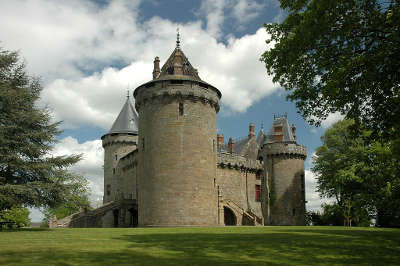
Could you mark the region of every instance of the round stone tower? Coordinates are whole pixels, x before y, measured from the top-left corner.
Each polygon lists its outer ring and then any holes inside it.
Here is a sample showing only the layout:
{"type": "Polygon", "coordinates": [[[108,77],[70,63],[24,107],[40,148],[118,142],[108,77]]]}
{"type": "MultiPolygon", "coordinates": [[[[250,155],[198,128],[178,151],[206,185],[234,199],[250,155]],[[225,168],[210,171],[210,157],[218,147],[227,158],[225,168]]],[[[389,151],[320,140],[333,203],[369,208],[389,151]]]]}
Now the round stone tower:
{"type": "Polygon", "coordinates": [[[274,118],[273,126],[268,136],[265,138],[263,146],[260,151],[260,155],[264,160],[265,185],[262,189],[262,200],[266,202],[263,207],[263,211],[266,225],[305,225],[305,192],[304,163],[306,156],[306,148],[296,143],[295,129],[294,125],[290,127],[286,116],[274,118]]]}
{"type": "Polygon", "coordinates": [[[122,184],[116,175],[116,168],[120,158],[132,151],[136,149],[138,137],[138,117],[128,96],[126,101],[122,109],[109,132],[102,137],[102,145],[104,149],[104,191],[103,204],[121,198],[123,189],[122,184]]]}
{"type": "Polygon", "coordinates": [[[216,225],[218,212],[217,203],[217,192],[214,186],[214,179],[216,175],[216,153],[217,149],[216,132],[216,114],[219,110],[219,101],[221,94],[217,88],[201,80],[196,69],[194,69],[181,49],[178,38],[176,47],[160,71],[158,56],[154,63],[153,80],[141,85],[134,91],[135,103],[140,116],[139,127],[138,202],[139,226],[176,226],[195,225],[199,226],[216,225]]]}

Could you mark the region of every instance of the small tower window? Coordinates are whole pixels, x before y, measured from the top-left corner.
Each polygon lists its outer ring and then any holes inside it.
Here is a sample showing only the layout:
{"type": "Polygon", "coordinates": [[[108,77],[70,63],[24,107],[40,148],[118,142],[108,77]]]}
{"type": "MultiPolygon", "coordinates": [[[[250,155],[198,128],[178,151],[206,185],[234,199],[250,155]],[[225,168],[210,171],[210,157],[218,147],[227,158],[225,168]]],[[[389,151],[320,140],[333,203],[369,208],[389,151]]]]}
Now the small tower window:
{"type": "Polygon", "coordinates": [[[145,151],[145,138],[142,138],[142,150],[145,151]]]}
{"type": "Polygon", "coordinates": [[[115,160],[119,159],[118,158],[117,154],[116,156],[115,154],[115,160]]]}
{"type": "Polygon", "coordinates": [[[113,168],[113,174],[115,174],[115,168],[113,168]]]}
{"type": "Polygon", "coordinates": [[[110,196],[111,192],[111,186],[109,183],[106,188],[106,189],[107,196],[110,196]]]}
{"type": "Polygon", "coordinates": [[[261,186],[259,185],[255,185],[255,200],[256,202],[260,202],[261,200],[261,186]]]}
{"type": "Polygon", "coordinates": [[[184,108],[183,103],[179,103],[179,115],[182,116],[184,115],[184,108]]]}
{"type": "Polygon", "coordinates": [[[293,216],[296,216],[296,210],[297,209],[293,208],[292,213],[293,216]]]}

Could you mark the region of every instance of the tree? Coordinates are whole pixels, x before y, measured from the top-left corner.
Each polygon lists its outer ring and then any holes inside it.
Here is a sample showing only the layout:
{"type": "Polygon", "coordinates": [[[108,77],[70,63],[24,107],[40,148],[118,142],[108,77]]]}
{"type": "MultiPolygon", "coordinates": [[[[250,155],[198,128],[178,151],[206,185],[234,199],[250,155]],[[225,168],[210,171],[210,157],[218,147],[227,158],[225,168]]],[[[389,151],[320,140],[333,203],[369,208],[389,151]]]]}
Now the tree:
{"type": "Polygon", "coordinates": [[[46,208],[43,212],[45,216],[44,221],[47,222],[49,221],[51,217],[55,216],[58,220],[71,215],[78,212],[82,211],[84,209],[88,210],[91,209],[90,205],[89,200],[86,194],[82,193],[81,194],[75,195],[70,195],[70,198],[66,201],[54,207],[50,207],[46,208]]]}
{"type": "Polygon", "coordinates": [[[56,137],[60,132],[57,128],[60,122],[52,123],[50,114],[47,109],[41,109],[36,105],[42,88],[39,79],[29,76],[26,72],[24,64],[20,61],[18,53],[0,49],[0,210],[11,209],[15,206],[52,207],[71,199],[71,195],[79,195],[87,193],[86,182],[84,178],[69,171],[68,168],[80,160],[81,155],[59,156],[52,156],[51,152],[56,141],[56,137]]]}
{"type": "Polygon", "coordinates": [[[21,207],[17,206],[14,206],[10,209],[5,209],[0,211],[0,222],[9,222],[14,224],[12,225],[18,228],[21,227],[25,227],[30,225],[29,210],[26,208],[21,207]]]}
{"type": "Polygon", "coordinates": [[[400,225],[400,219],[397,217],[400,212],[400,178],[397,174],[398,170],[397,160],[393,156],[388,144],[386,143],[366,141],[371,133],[371,131],[363,129],[356,136],[351,128],[356,123],[352,120],[344,120],[338,122],[325,132],[321,139],[324,144],[316,149],[316,154],[314,158],[314,167],[311,169],[317,174],[317,189],[321,196],[335,199],[343,217],[345,225],[360,224],[365,224],[367,215],[373,215],[379,220],[379,213],[384,213],[390,216],[385,223],[383,220],[379,225],[386,226],[391,226],[400,225]],[[388,223],[389,220],[392,224],[388,223]]]}
{"type": "Polygon", "coordinates": [[[309,122],[317,125],[331,113],[339,112],[355,120],[357,125],[361,123],[374,132],[371,136],[375,141],[378,137],[392,139],[392,149],[400,155],[400,59],[400,28],[400,9],[398,0],[385,1],[375,0],[331,0],[327,1],[309,0],[280,0],[281,8],[288,10],[288,16],[282,23],[265,24],[266,31],[271,35],[266,43],[274,43],[274,47],[262,55],[261,60],[265,62],[268,73],[273,75],[273,80],[289,91],[288,99],[295,102],[299,111],[309,122]]]}

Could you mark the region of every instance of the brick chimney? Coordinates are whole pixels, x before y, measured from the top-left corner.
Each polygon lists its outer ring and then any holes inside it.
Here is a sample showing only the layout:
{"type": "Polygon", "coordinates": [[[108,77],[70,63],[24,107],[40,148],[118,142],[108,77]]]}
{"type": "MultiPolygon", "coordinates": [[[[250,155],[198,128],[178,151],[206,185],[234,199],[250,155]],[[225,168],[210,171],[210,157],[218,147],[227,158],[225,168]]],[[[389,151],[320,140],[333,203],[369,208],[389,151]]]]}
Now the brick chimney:
{"type": "Polygon", "coordinates": [[[274,127],[274,140],[275,142],[279,142],[283,141],[283,128],[282,124],[275,124],[274,127]]]}
{"type": "Polygon", "coordinates": [[[251,123],[250,122],[249,129],[248,139],[251,139],[255,137],[254,126],[254,125],[255,124],[251,123]]]}
{"type": "Polygon", "coordinates": [[[158,56],[156,56],[154,60],[153,78],[154,79],[158,78],[158,77],[160,74],[160,61],[158,56]]]}
{"type": "Polygon", "coordinates": [[[293,123],[291,128],[292,132],[292,134],[295,142],[297,140],[296,135],[296,127],[293,123]]]}
{"type": "Polygon", "coordinates": [[[228,146],[228,150],[231,154],[234,153],[234,142],[232,138],[229,138],[228,146]]]}
{"type": "Polygon", "coordinates": [[[222,134],[217,134],[217,147],[218,149],[223,145],[224,141],[224,135],[222,134]]]}

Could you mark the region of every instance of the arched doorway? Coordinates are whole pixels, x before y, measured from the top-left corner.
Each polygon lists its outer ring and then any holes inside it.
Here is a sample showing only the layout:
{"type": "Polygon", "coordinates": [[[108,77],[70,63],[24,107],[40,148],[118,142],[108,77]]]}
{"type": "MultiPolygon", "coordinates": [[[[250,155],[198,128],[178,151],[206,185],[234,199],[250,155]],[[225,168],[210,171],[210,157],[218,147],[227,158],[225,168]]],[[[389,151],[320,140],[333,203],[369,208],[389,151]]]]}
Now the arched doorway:
{"type": "Polygon", "coordinates": [[[132,208],[130,210],[129,208],[130,218],[130,227],[138,227],[138,211],[136,209],[132,208]]]}
{"type": "Polygon", "coordinates": [[[119,225],[119,211],[120,210],[116,209],[114,211],[113,209],[114,223],[114,227],[116,227],[116,229],[119,225]]]}
{"type": "Polygon", "coordinates": [[[236,217],[234,213],[230,208],[226,207],[224,207],[224,224],[227,226],[233,226],[237,224],[237,222],[236,217]]]}

